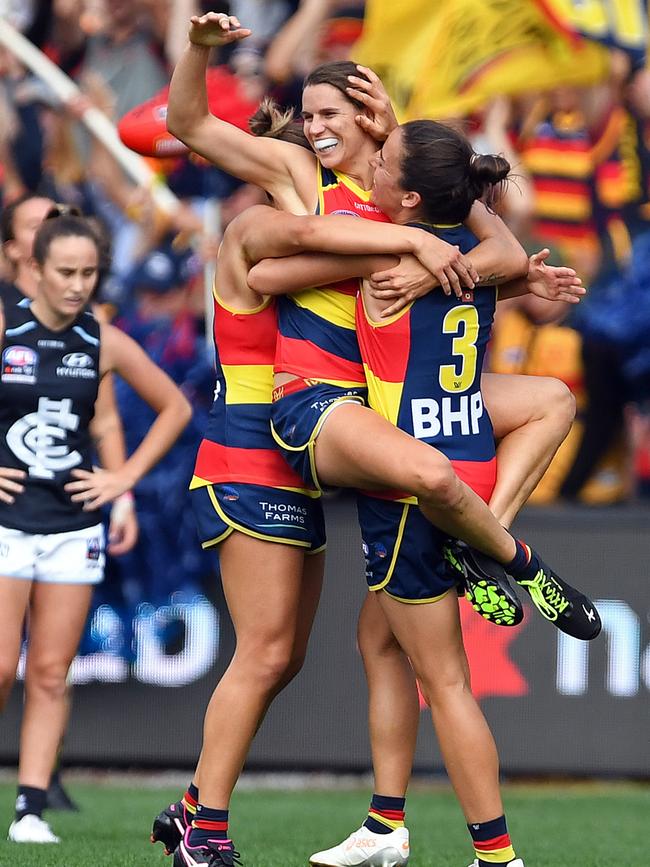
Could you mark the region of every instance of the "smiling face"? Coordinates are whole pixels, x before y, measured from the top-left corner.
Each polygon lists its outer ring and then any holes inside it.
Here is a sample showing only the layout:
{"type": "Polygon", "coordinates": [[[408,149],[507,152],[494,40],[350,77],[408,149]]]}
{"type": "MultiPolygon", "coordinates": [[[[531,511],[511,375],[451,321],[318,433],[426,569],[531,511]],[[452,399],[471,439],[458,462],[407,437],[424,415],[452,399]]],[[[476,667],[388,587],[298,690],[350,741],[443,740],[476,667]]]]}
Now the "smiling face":
{"type": "Polygon", "coordinates": [[[355,118],[359,113],[359,109],[342,94],[337,88],[327,84],[314,84],[306,87],[303,93],[302,113],[304,133],[320,162],[326,168],[335,169],[349,173],[368,159],[370,155],[376,148],[376,144],[357,124],[355,118]]]}
{"type": "Polygon", "coordinates": [[[37,298],[34,304],[37,314],[45,314],[44,318],[50,323],[61,323],[75,318],[88,304],[96,284],[98,273],[98,250],[96,244],[88,237],[71,235],[52,238],[42,265],[35,264],[39,286],[37,298]]]}

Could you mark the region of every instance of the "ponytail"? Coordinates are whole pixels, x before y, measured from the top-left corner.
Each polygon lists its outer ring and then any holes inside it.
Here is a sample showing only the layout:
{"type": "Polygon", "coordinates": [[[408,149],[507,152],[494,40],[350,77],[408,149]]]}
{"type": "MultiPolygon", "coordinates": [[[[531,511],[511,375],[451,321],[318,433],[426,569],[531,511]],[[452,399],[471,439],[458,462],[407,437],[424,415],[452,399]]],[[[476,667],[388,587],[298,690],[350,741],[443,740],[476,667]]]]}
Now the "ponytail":
{"type": "Polygon", "coordinates": [[[272,98],[265,97],[257,110],[249,120],[249,127],[254,136],[273,138],[302,146],[312,150],[304,135],[301,124],[295,119],[293,109],[282,110],[272,98]]]}
{"type": "Polygon", "coordinates": [[[501,156],[476,154],[465,136],[454,129],[434,121],[421,120],[406,123],[401,127],[402,133],[401,185],[403,189],[418,192],[422,201],[421,212],[424,219],[432,223],[462,223],[467,217],[475,200],[487,197],[489,204],[496,200],[500,185],[505,181],[510,170],[510,164],[501,156]]]}

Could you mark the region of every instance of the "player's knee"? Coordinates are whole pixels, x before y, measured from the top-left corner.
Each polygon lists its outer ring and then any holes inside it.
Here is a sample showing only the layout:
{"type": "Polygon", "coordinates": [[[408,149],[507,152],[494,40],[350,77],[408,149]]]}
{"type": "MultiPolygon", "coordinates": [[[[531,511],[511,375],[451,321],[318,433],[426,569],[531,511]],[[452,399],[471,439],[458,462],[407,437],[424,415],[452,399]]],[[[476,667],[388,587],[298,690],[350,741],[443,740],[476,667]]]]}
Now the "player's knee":
{"type": "Polygon", "coordinates": [[[463,667],[459,665],[433,673],[427,672],[418,677],[421,691],[428,705],[433,708],[438,707],[443,707],[460,695],[469,690],[469,683],[463,667]]]}
{"type": "Polygon", "coordinates": [[[291,680],[300,668],[302,664],[300,657],[294,657],[293,649],[291,645],[284,641],[265,642],[244,656],[247,670],[246,677],[249,683],[255,683],[261,692],[272,692],[276,691],[291,680]]]}
{"type": "Polygon", "coordinates": [[[58,663],[44,663],[28,665],[25,676],[25,692],[27,696],[37,696],[56,701],[65,699],[67,687],[67,667],[58,663]]]}
{"type": "Polygon", "coordinates": [[[574,420],[576,411],[576,403],[574,395],[565,383],[556,378],[548,377],[544,379],[544,398],[541,404],[544,408],[546,416],[552,418],[554,426],[558,431],[562,430],[566,434],[574,420]]]}
{"type": "Polygon", "coordinates": [[[462,494],[461,486],[450,462],[440,454],[426,466],[421,469],[419,482],[421,488],[416,494],[431,505],[437,508],[455,508],[462,494]]]}

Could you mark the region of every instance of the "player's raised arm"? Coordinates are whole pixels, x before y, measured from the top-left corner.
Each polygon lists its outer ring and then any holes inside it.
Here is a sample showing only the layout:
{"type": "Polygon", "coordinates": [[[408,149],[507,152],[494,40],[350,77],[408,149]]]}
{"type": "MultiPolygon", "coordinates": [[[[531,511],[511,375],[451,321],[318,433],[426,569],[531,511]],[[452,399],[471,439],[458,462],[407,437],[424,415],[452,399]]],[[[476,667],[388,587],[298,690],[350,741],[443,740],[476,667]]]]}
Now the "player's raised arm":
{"type": "Polygon", "coordinates": [[[242,27],[236,17],[216,12],[210,12],[202,16],[193,16],[190,23],[189,43],[176,66],[171,82],[168,104],[167,125],[170,132],[186,144],[189,148],[229,173],[245,181],[256,184],[271,193],[287,184],[296,187],[296,176],[303,172],[307,173],[313,187],[313,169],[316,160],[315,155],[275,139],[253,136],[212,114],[209,109],[205,77],[211,48],[241,40],[250,35],[251,31],[242,27]]]}

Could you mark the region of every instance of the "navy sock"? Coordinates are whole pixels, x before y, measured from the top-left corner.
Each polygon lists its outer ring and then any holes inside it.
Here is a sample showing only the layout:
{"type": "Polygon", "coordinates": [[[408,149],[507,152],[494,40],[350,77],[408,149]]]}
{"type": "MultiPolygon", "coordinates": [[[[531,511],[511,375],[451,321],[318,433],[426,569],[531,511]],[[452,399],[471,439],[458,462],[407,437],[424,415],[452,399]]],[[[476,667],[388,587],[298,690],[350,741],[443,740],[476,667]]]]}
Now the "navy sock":
{"type": "Polygon", "coordinates": [[[28,814],[36,815],[40,818],[44,809],[45,809],[47,793],[45,789],[19,785],[17,789],[17,797],[15,807],[15,819],[19,820],[24,816],[28,814]]]}
{"type": "Polygon", "coordinates": [[[197,803],[195,816],[192,825],[192,829],[190,835],[190,844],[194,846],[206,844],[210,840],[228,840],[228,827],[229,811],[211,808],[197,803]]]}
{"type": "Polygon", "coordinates": [[[400,827],[404,827],[405,803],[405,798],[392,797],[379,795],[375,793],[372,797],[368,816],[362,825],[374,833],[383,834],[388,834],[400,827]]]}
{"type": "Polygon", "coordinates": [[[512,561],[504,567],[509,574],[513,576],[516,580],[533,580],[541,567],[538,557],[530,547],[516,538],[515,540],[517,551],[512,561]]]}
{"type": "Polygon", "coordinates": [[[468,829],[472,838],[479,867],[494,867],[494,865],[506,865],[516,858],[507,829],[505,816],[502,815],[495,819],[487,822],[467,824],[468,829]],[[488,860],[482,859],[483,854],[488,860]]]}
{"type": "Polygon", "coordinates": [[[193,800],[198,802],[199,798],[199,790],[192,780],[188,787],[187,792],[193,800]]]}

